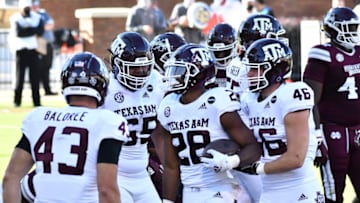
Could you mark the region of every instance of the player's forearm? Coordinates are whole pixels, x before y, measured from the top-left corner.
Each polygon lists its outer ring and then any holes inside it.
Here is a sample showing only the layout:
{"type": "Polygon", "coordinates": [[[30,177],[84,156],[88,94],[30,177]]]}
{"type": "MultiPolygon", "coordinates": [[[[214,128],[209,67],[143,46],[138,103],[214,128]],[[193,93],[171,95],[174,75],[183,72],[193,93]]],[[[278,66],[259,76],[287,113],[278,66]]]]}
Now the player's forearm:
{"type": "Polygon", "coordinates": [[[261,148],[260,148],[258,143],[256,142],[254,142],[254,143],[246,145],[247,146],[240,150],[241,151],[237,154],[240,156],[241,163],[240,161],[239,167],[242,167],[250,164],[260,159],[261,153],[261,148]]]}
{"type": "Polygon", "coordinates": [[[303,166],[305,158],[304,156],[299,154],[289,153],[286,152],[280,157],[278,159],[271,162],[266,163],[264,167],[264,170],[266,174],[270,174],[277,173],[285,172],[299,168],[303,166]]]}
{"type": "Polygon", "coordinates": [[[17,203],[21,202],[20,182],[21,181],[11,180],[10,180],[5,177],[4,177],[2,185],[3,194],[3,202],[6,203],[17,203]]]}
{"type": "MultiPolygon", "coordinates": [[[[157,133],[152,133],[151,136],[151,138],[155,146],[156,153],[159,158],[161,163],[163,164],[164,162],[164,144],[163,140],[161,136],[161,134],[157,133]]],[[[154,132],[156,130],[155,128],[154,132]]]]}
{"type": "Polygon", "coordinates": [[[179,184],[179,179],[180,181],[179,174],[179,170],[175,169],[171,169],[167,167],[164,168],[163,181],[163,199],[172,200],[170,201],[175,201],[177,195],[179,184]]]}

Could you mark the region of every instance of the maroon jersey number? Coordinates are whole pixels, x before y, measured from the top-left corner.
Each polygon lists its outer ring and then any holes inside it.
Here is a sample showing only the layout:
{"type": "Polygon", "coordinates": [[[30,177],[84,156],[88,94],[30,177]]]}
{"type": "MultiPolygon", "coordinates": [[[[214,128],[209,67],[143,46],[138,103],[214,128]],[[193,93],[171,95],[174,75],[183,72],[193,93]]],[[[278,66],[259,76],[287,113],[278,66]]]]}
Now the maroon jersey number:
{"type": "MultiPolygon", "coordinates": [[[[84,167],[87,154],[86,152],[88,147],[88,130],[83,128],[71,127],[65,127],[62,132],[62,135],[67,136],[75,135],[79,135],[80,140],[78,145],[71,145],[70,153],[78,155],[76,166],[70,166],[65,163],[58,163],[58,170],[60,174],[77,175],[82,175],[84,171],[84,167]]],[[[36,161],[42,161],[44,168],[44,173],[51,173],[51,163],[53,159],[54,154],[52,153],[52,149],[54,133],[56,128],[53,126],[49,126],[43,133],[35,144],[34,149],[35,157],[36,161]]]]}

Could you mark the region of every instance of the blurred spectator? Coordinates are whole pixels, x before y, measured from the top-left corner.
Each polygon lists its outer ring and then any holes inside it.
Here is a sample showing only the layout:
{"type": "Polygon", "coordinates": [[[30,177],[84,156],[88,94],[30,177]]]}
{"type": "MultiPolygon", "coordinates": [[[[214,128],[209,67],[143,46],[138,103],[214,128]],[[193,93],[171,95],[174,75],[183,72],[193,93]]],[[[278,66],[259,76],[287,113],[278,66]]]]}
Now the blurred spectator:
{"type": "Polygon", "coordinates": [[[332,0],[332,7],[345,7],[345,0],[332,0]]]}
{"type": "Polygon", "coordinates": [[[175,33],[181,36],[189,43],[196,43],[198,44],[204,41],[205,39],[201,29],[190,25],[187,16],[187,12],[190,7],[195,1],[196,0],[185,0],[181,3],[179,3],[175,5],[172,11],[169,21],[169,25],[168,29],[171,31],[173,30],[175,33]]]}
{"type": "Polygon", "coordinates": [[[45,90],[45,95],[57,95],[57,93],[56,92],[52,92],[50,86],[50,70],[52,66],[53,58],[53,44],[55,39],[53,30],[54,28],[54,21],[53,19],[44,8],[40,8],[40,4],[39,0],[35,0],[32,7],[34,11],[41,15],[41,18],[44,24],[44,32],[42,36],[41,35],[41,40],[44,40],[45,43],[43,44],[44,48],[44,52],[39,52],[39,58],[40,62],[39,66],[40,74],[40,81],[42,82],[44,90],[45,90]]]}
{"type": "Polygon", "coordinates": [[[242,2],[239,0],[213,0],[213,2],[210,6],[213,12],[215,12],[222,18],[224,22],[230,24],[233,28],[237,30],[239,28],[241,21],[242,21],[247,17],[247,13],[245,8],[243,6],[242,2]]]}
{"type": "Polygon", "coordinates": [[[157,5],[157,0],[138,0],[136,5],[132,7],[132,8],[128,15],[126,23],[126,31],[130,31],[137,32],[141,34],[150,41],[157,35],[161,33],[165,32],[167,25],[167,20],[161,9],[157,5]]]}
{"type": "Polygon", "coordinates": [[[265,0],[252,0],[252,2],[253,6],[256,11],[256,13],[264,14],[273,16],[274,18],[275,16],[274,12],[272,8],[266,4],[265,0]]]}
{"type": "Polygon", "coordinates": [[[39,72],[38,67],[39,63],[38,54],[36,50],[38,47],[37,37],[42,35],[44,31],[43,24],[41,20],[41,16],[35,12],[31,11],[32,4],[32,0],[19,0],[19,11],[10,16],[10,20],[9,45],[10,51],[15,55],[16,63],[16,76],[14,98],[14,106],[18,108],[21,104],[23,87],[24,86],[26,69],[29,68],[29,77],[31,85],[33,104],[35,106],[41,106],[39,88],[39,72]]]}
{"type": "Polygon", "coordinates": [[[353,10],[359,18],[360,16],[360,0],[355,0],[355,8],[354,6],[353,10]]]}

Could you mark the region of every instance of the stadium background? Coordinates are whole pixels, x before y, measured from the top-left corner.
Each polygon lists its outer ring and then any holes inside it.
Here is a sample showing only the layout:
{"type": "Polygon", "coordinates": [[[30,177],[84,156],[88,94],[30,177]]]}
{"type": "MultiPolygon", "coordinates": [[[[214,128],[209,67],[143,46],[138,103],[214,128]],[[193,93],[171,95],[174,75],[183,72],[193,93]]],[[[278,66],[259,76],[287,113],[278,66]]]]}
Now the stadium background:
{"type": "MultiPolygon", "coordinates": [[[[80,19],[75,16],[75,11],[79,9],[90,8],[125,8],[125,11],[136,3],[137,0],[40,0],[41,6],[47,10],[53,17],[56,23],[56,29],[66,28],[78,31],[83,38],[82,45],[83,50],[90,50],[95,52],[101,56],[105,55],[107,46],[115,35],[125,30],[125,25],[126,17],[119,17],[115,15],[111,17],[93,19],[89,18],[87,22],[90,27],[94,26],[94,32],[100,31],[100,34],[95,34],[88,31],[80,29],[80,19]]],[[[31,110],[31,97],[28,89],[24,94],[24,107],[20,109],[16,109],[12,108],[12,90],[11,85],[3,85],[3,82],[11,82],[7,74],[2,74],[3,70],[7,72],[12,70],[12,58],[7,52],[6,36],[9,25],[8,19],[11,14],[17,11],[17,6],[12,6],[2,5],[0,0],[0,114],[3,120],[0,124],[0,160],[2,164],[0,171],[0,178],[2,178],[4,169],[14,145],[18,138],[21,121],[24,113],[31,110]],[[16,121],[11,123],[13,116],[16,121]]],[[[331,8],[334,0],[267,0],[268,3],[274,10],[278,19],[284,26],[287,31],[287,35],[290,39],[290,45],[294,52],[295,63],[294,80],[299,79],[301,63],[300,28],[301,21],[310,20],[320,21],[328,9],[331,8]]],[[[158,0],[159,7],[163,10],[167,18],[168,18],[174,5],[183,0],[158,0]]],[[[62,56],[58,56],[54,62],[52,82],[56,90],[59,90],[60,86],[58,82],[58,71],[63,61],[62,56]]],[[[54,97],[43,97],[44,105],[52,105],[59,106],[64,105],[62,95],[54,97]]],[[[347,188],[345,194],[352,194],[345,198],[345,203],[350,202],[354,193],[352,189],[347,188]]],[[[355,6],[355,0],[345,0],[345,5],[352,8],[355,6]]],[[[210,4],[213,0],[203,0],[203,2],[210,4]]]]}
{"type": "MultiPolygon", "coordinates": [[[[137,0],[104,0],[100,1],[96,0],[40,0],[41,6],[47,10],[53,17],[55,21],[55,29],[69,29],[78,31],[82,39],[82,47],[84,50],[91,51],[103,58],[107,58],[107,48],[114,36],[125,30],[126,15],[129,8],[135,4],[137,0]],[[109,11],[115,8],[119,9],[109,11]]],[[[286,35],[290,40],[290,46],[293,50],[294,54],[294,61],[293,80],[299,80],[301,77],[301,68],[305,65],[301,58],[302,50],[300,38],[301,31],[300,26],[301,22],[305,20],[314,20],[320,22],[327,10],[339,0],[319,0],[321,1],[305,0],[298,1],[292,0],[267,0],[268,5],[272,7],[278,20],[281,22],[287,31],[286,35]]],[[[6,30],[9,26],[9,16],[18,9],[16,5],[17,0],[0,0],[0,28],[5,29],[4,33],[0,33],[0,47],[6,49],[6,44],[2,38],[6,38],[6,30]],[[13,2],[13,5],[1,5],[1,2],[13,2]]],[[[175,4],[184,0],[158,0],[158,5],[164,12],[168,19],[175,4]]],[[[340,0],[344,1],[346,6],[353,8],[355,5],[355,0],[340,0]]],[[[0,50],[0,60],[4,58],[2,50],[0,50]]],[[[211,5],[212,0],[201,0],[211,5]]],[[[2,62],[3,66],[11,66],[10,64],[2,62]]],[[[249,0],[242,0],[244,5],[249,0]]],[[[318,29],[313,32],[318,35],[318,29]]],[[[308,47],[302,47],[304,51],[308,47]]]]}

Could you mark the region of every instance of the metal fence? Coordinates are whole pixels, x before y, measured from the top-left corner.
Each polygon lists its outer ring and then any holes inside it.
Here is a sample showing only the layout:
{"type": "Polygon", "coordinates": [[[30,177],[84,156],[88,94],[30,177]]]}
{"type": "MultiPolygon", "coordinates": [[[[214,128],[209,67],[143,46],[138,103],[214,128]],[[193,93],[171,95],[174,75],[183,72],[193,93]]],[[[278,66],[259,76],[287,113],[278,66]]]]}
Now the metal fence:
{"type": "MultiPolygon", "coordinates": [[[[10,51],[8,44],[8,39],[9,29],[0,29],[0,90],[9,90],[13,89],[14,85],[15,77],[15,59],[13,55],[10,51]]],[[[50,75],[51,87],[55,90],[60,88],[60,74],[62,66],[65,62],[73,53],[61,53],[60,50],[54,50],[54,58],[52,67],[50,70],[50,75]]],[[[24,88],[28,88],[29,86],[28,72],[26,72],[24,88]]],[[[39,85],[42,87],[42,84],[39,85]]]]}
{"type": "Polygon", "coordinates": [[[15,65],[13,56],[10,52],[8,45],[8,35],[9,31],[6,29],[0,29],[0,89],[9,89],[12,87],[13,75],[13,66],[15,65]]]}

